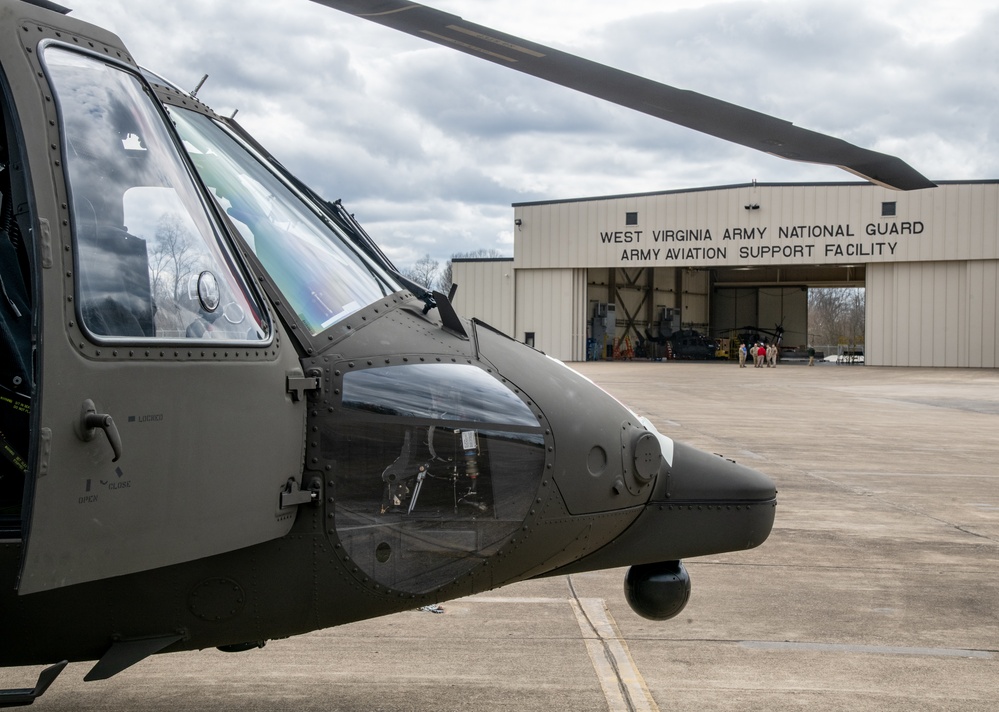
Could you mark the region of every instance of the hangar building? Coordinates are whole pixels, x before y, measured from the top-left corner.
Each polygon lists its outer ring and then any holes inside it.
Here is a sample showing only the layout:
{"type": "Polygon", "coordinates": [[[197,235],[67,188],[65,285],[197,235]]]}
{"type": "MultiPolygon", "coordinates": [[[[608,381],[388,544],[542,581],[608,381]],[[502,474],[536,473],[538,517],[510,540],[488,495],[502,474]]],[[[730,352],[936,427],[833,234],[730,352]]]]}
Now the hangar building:
{"type": "Polygon", "coordinates": [[[647,330],[691,328],[716,336],[745,325],[783,325],[785,346],[804,346],[808,343],[807,289],[845,286],[866,287],[865,363],[872,365],[999,368],[999,181],[942,182],[938,188],[900,192],[867,183],[753,184],[638,194],[514,204],[514,258],[453,261],[457,313],[477,318],[564,361],[581,361],[587,358],[587,340],[633,338],[647,330]]]}

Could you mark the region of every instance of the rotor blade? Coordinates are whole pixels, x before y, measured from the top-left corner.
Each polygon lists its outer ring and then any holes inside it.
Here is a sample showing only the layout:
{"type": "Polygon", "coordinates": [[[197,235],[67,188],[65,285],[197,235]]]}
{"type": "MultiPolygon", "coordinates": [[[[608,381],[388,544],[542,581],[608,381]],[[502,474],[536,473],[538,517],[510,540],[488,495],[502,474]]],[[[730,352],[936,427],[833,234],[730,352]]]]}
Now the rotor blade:
{"type": "Polygon", "coordinates": [[[837,166],[880,185],[903,190],[926,188],[936,186],[899,158],[859,147],[842,140],[795,126],[790,122],[694,92],[666,85],[514,36],[468,22],[457,16],[406,0],[313,0],[318,3],[427,40],[677,124],[786,159],[837,166]]]}

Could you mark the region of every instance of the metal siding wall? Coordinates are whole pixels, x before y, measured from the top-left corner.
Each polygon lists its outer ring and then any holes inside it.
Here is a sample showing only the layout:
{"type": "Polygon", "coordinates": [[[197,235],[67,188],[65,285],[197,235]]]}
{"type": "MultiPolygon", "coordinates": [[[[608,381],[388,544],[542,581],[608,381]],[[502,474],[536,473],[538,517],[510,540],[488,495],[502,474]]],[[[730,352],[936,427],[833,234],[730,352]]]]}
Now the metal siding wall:
{"type": "Polygon", "coordinates": [[[688,325],[699,325],[709,323],[710,315],[709,289],[710,281],[710,273],[705,270],[698,270],[684,269],[682,276],[683,291],[682,298],[682,311],[681,318],[684,329],[688,325]]]}
{"type": "Polygon", "coordinates": [[[946,270],[928,268],[924,262],[913,269],[910,279],[910,298],[915,300],[916,309],[910,311],[910,328],[919,334],[918,345],[912,345],[919,349],[920,365],[930,366],[942,355],[944,341],[953,337],[950,331],[954,325],[946,323],[945,308],[947,296],[946,270]]]}
{"type": "MultiPolygon", "coordinates": [[[[912,334],[913,312],[918,311],[917,305],[913,300],[913,296],[910,290],[911,276],[911,266],[902,267],[898,264],[896,271],[896,306],[898,316],[894,331],[895,337],[896,353],[904,365],[915,366],[922,365],[919,347],[919,334],[912,334]],[[915,349],[912,341],[916,342],[915,349]]],[[[915,318],[915,323],[918,329],[920,322],[915,318]]]]}
{"type": "MultiPolygon", "coordinates": [[[[900,347],[897,324],[899,318],[899,311],[897,291],[897,283],[899,279],[897,265],[892,264],[888,268],[889,280],[884,284],[885,309],[881,311],[885,322],[886,334],[890,342],[891,347],[889,352],[890,358],[886,365],[894,365],[909,366],[909,353],[903,351],[900,347]]],[[[904,305],[908,306],[908,301],[903,301],[904,305]]]]}
{"type": "Polygon", "coordinates": [[[453,280],[459,286],[455,297],[454,306],[459,315],[468,318],[478,318],[510,336],[514,336],[514,272],[512,261],[452,262],[453,280]]]}
{"type": "Polygon", "coordinates": [[[996,285],[999,275],[999,260],[882,265],[869,269],[867,276],[868,363],[875,365],[999,368],[999,290],[996,285]]]}
{"type": "Polygon", "coordinates": [[[914,366],[928,366],[932,361],[932,339],[946,336],[935,332],[932,317],[932,281],[928,284],[924,283],[923,262],[903,268],[905,275],[905,291],[902,295],[908,306],[904,326],[907,338],[903,339],[907,349],[914,355],[914,366]]]}
{"type": "Polygon", "coordinates": [[[999,286],[999,260],[973,262],[969,265],[967,283],[968,297],[968,315],[969,333],[974,334],[969,351],[969,366],[987,368],[999,368],[999,286]]]}
{"type": "Polygon", "coordinates": [[[588,303],[587,298],[587,269],[575,269],[572,275],[572,291],[573,311],[571,341],[567,359],[573,361],[584,361],[586,357],[586,327],[588,303]]]}
{"type": "Polygon", "coordinates": [[[559,265],[560,255],[571,255],[574,262],[579,260],[579,247],[582,241],[577,239],[575,234],[572,230],[572,223],[577,221],[570,218],[574,212],[577,216],[576,211],[570,211],[569,205],[564,204],[553,214],[554,221],[550,234],[555,238],[549,242],[549,259],[553,265],[559,265]]]}
{"type": "Polygon", "coordinates": [[[560,270],[543,269],[539,270],[517,270],[516,329],[513,337],[523,342],[526,332],[535,332],[535,347],[556,358],[564,360],[581,360],[585,347],[585,321],[582,317],[586,306],[586,279],[584,270],[560,270]]]}
{"type": "Polygon", "coordinates": [[[983,270],[983,335],[983,360],[982,367],[999,368],[999,286],[999,259],[982,264],[983,270]],[[991,354],[991,359],[984,358],[991,354]],[[991,338],[987,338],[990,333],[991,338]]]}
{"type": "Polygon", "coordinates": [[[971,338],[979,336],[969,331],[968,269],[973,262],[965,263],[951,263],[948,274],[949,282],[946,318],[953,321],[957,324],[957,342],[948,342],[944,356],[946,366],[969,367],[970,345],[971,338]]]}
{"type": "Polygon", "coordinates": [[[676,291],[677,287],[677,268],[654,268],[653,273],[653,293],[652,297],[654,309],[653,321],[660,319],[660,312],[659,307],[676,308],[678,304],[676,291]]]}
{"type": "Polygon", "coordinates": [[[894,283],[894,264],[869,266],[866,275],[865,310],[865,364],[879,366],[895,363],[891,325],[893,320],[889,315],[893,313],[889,285],[894,283]]]}
{"type": "Polygon", "coordinates": [[[947,244],[946,236],[955,234],[957,228],[956,221],[956,214],[952,213],[948,215],[945,207],[947,202],[945,193],[933,190],[929,200],[923,200],[932,204],[931,213],[939,216],[938,224],[945,239],[939,239],[923,245],[923,249],[919,255],[912,255],[913,259],[928,260],[943,260],[947,258],[947,244]]]}
{"type": "Polygon", "coordinates": [[[931,315],[930,332],[926,337],[927,345],[932,344],[930,364],[956,365],[947,362],[948,344],[958,344],[958,335],[952,332],[960,328],[956,318],[951,319],[949,304],[956,306],[959,298],[955,291],[949,288],[952,269],[949,262],[941,269],[923,270],[923,278],[932,286],[930,290],[924,290],[924,300],[928,291],[933,302],[923,305],[927,315],[931,315]],[[940,331],[941,325],[945,331],[940,331]]]}

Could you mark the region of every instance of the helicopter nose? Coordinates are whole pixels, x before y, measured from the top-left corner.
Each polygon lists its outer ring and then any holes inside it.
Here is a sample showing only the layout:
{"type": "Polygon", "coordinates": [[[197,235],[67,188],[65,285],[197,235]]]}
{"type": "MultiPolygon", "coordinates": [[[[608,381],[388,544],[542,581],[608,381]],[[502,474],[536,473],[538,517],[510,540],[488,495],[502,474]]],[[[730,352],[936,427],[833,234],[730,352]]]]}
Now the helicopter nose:
{"type": "Polygon", "coordinates": [[[770,533],[775,516],[776,488],[768,477],[734,461],[695,449],[658,433],[652,422],[640,417],[576,372],[548,357],[476,324],[477,341],[484,356],[527,392],[544,414],[553,439],[551,462],[546,470],[561,496],[568,515],[585,517],[622,510],[641,511],[628,527],[616,533],[602,548],[581,560],[579,565],[594,568],[669,561],[688,557],[751,548],[760,545],[770,533]]]}
{"type": "Polygon", "coordinates": [[[651,496],[634,522],[605,546],[589,556],[559,570],[560,574],[623,566],[656,565],[669,570],[667,578],[676,579],[678,561],[686,558],[754,548],[766,540],[773,526],[776,510],[776,487],[768,477],[752,469],[720,456],[703,452],[655,433],[663,443],[663,462],[651,496]]]}
{"type": "Polygon", "coordinates": [[[677,441],[674,445],[674,457],[672,465],[669,469],[670,479],[665,498],[675,503],[683,502],[718,503],[749,503],[770,501],[776,498],[776,489],[773,481],[761,473],[722,456],[705,452],[677,441]]]}
{"type": "Polygon", "coordinates": [[[667,477],[660,482],[646,509],[664,515],[662,534],[671,541],[669,556],[659,555],[658,561],[753,548],[763,543],[769,535],[774,522],[777,490],[772,480],[760,472],[718,455],[704,452],[683,443],[675,443],[673,463],[667,469],[667,477]]]}

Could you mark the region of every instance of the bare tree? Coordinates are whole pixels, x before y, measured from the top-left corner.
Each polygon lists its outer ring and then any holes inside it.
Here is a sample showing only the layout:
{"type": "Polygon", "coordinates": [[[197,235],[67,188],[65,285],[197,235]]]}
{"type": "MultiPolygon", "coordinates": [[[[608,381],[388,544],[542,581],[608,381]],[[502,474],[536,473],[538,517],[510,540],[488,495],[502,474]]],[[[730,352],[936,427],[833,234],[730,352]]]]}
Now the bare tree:
{"type": "Polygon", "coordinates": [[[809,343],[825,346],[844,345],[852,348],[864,342],[865,326],[865,290],[861,288],[826,288],[826,289],[809,289],[808,305],[809,343]]]}
{"type": "Polygon", "coordinates": [[[156,242],[151,251],[152,293],[175,303],[181,298],[181,284],[195,270],[199,255],[193,247],[190,233],[178,216],[167,213],[159,218],[155,234],[156,242]]]}
{"type": "Polygon", "coordinates": [[[459,253],[455,253],[446,263],[441,272],[438,283],[438,290],[447,295],[453,283],[453,259],[492,259],[504,257],[502,252],[494,248],[482,248],[474,251],[459,253]]]}
{"type": "Polygon", "coordinates": [[[414,282],[425,287],[432,288],[436,283],[440,266],[438,261],[433,259],[428,252],[428,254],[416,261],[411,267],[402,270],[402,274],[414,282]]]}
{"type": "Polygon", "coordinates": [[[452,259],[449,259],[445,264],[438,279],[438,287],[439,291],[445,294],[448,294],[453,283],[453,270],[452,259]]]}

